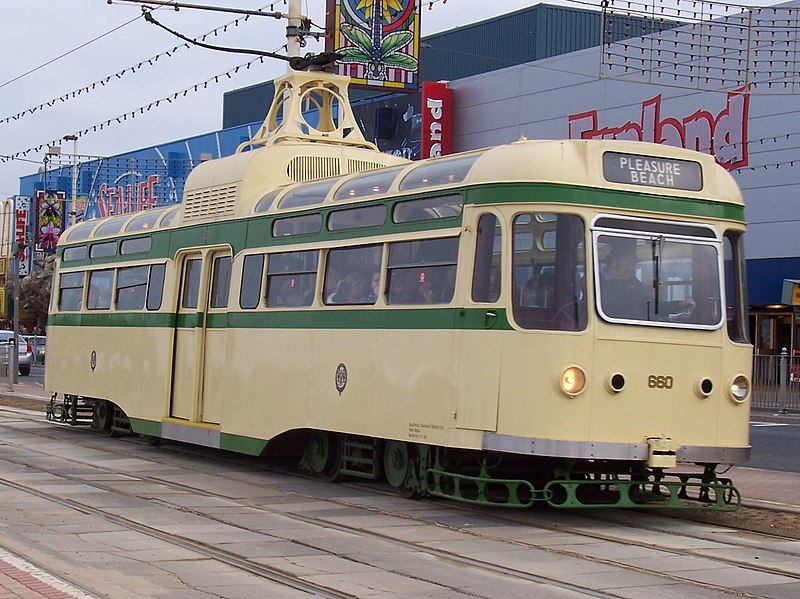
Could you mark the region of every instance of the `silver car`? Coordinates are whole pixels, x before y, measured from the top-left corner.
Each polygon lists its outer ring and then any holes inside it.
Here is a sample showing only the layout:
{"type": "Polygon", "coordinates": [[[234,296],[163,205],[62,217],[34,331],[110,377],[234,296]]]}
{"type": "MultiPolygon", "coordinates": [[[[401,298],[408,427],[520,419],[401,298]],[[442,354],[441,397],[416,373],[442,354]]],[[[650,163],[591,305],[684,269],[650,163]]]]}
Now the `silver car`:
{"type": "MultiPolygon", "coordinates": [[[[20,336],[19,335],[17,344],[18,352],[18,366],[20,375],[25,376],[30,375],[31,367],[33,360],[32,345],[20,336]]],[[[13,331],[4,330],[0,330],[0,344],[9,344],[13,338],[13,331]]]]}
{"type": "Polygon", "coordinates": [[[45,363],[46,351],[46,336],[42,335],[23,335],[23,338],[31,345],[33,353],[33,364],[43,365],[45,363]]]}

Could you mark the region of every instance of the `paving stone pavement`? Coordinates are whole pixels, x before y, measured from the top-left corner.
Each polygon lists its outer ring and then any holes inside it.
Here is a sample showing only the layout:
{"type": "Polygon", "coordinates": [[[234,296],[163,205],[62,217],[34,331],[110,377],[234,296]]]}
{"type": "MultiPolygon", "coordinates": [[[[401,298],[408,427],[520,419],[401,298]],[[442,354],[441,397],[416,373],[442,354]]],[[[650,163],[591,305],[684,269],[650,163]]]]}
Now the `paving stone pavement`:
{"type": "MultiPolygon", "coordinates": [[[[93,597],[65,582],[56,579],[32,564],[0,548],[0,599],[93,599],[93,597]]],[[[744,505],[747,506],[800,513],[800,473],[781,472],[742,467],[733,467],[725,474],[733,479],[744,497],[744,505]]],[[[0,401],[6,404],[24,408],[44,411],[44,406],[51,396],[41,386],[31,381],[21,380],[18,384],[11,386],[4,381],[0,382],[0,401]]],[[[800,415],[786,414],[775,415],[764,412],[754,412],[753,421],[770,421],[800,423],[800,415]]]]}

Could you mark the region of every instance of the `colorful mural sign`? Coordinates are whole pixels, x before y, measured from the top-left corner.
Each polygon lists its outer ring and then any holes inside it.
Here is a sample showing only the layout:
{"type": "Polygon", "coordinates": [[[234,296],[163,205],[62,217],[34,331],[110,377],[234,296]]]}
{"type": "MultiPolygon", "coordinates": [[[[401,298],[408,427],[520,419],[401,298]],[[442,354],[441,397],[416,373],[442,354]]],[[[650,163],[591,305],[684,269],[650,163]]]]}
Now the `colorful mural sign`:
{"type": "Polygon", "coordinates": [[[373,87],[378,86],[398,90],[417,91],[419,84],[420,0],[328,0],[327,9],[328,19],[327,30],[333,32],[326,45],[326,50],[340,54],[342,58],[337,62],[339,74],[350,76],[354,85],[373,87]]]}
{"type": "Polygon", "coordinates": [[[58,240],[64,229],[64,218],[65,192],[39,191],[36,194],[36,201],[38,216],[38,223],[36,239],[36,250],[51,253],[55,251],[58,240]]]}

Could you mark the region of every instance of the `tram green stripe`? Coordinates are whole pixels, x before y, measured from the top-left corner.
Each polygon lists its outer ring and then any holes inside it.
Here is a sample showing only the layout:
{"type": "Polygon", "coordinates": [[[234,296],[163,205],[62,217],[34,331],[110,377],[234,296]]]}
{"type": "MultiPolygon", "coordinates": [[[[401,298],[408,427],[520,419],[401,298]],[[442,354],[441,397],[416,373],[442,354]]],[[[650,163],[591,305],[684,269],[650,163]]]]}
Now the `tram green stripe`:
{"type": "Polygon", "coordinates": [[[145,313],[138,313],[106,312],[104,313],[68,313],[50,314],[48,318],[48,326],[59,326],[78,327],[82,326],[99,327],[140,328],[148,327],[157,328],[174,328],[177,316],[173,313],[157,313],[153,312],[145,313]]]}
{"type": "Polygon", "coordinates": [[[253,456],[260,456],[267,447],[268,441],[249,437],[222,432],[220,435],[220,449],[222,449],[253,456]]]}
{"type": "Polygon", "coordinates": [[[137,418],[129,417],[129,421],[131,425],[131,429],[136,433],[142,435],[147,435],[155,437],[161,437],[161,422],[153,421],[137,418]]]}
{"type": "Polygon", "coordinates": [[[476,187],[468,191],[465,202],[470,204],[527,203],[539,203],[544,202],[571,205],[579,205],[663,212],[674,214],[739,221],[744,222],[744,206],[703,199],[684,198],[592,188],[551,184],[521,184],[515,183],[476,187]]]}
{"type": "MultiPolygon", "coordinates": [[[[424,309],[336,309],[235,312],[224,314],[207,314],[206,328],[295,329],[409,329],[462,330],[512,330],[504,308],[446,308],[424,309]],[[496,313],[495,317],[487,316],[487,312],[496,313]]],[[[131,314],[108,313],[104,314],[52,314],[47,322],[49,326],[77,327],[81,326],[119,328],[137,327],[170,328],[196,328],[202,323],[202,314],[196,313],[185,315],[141,313],[131,314]]]]}

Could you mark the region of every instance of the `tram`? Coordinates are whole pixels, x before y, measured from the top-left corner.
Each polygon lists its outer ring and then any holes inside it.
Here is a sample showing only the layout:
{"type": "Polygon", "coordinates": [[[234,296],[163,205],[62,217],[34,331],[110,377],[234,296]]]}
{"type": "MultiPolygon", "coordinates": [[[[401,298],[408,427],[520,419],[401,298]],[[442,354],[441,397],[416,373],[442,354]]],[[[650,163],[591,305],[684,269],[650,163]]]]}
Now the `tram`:
{"type": "Polygon", "coordinates": [[[277,81],[276,99],[259,134],[232,156],[202,163],[189,175],[182,204],[81,223],[68,229],[59,241],[48,330],[46,388],[55,394],[48,411],[52,419],[257,455],[281,450],[295,453],[302,468],[328,480],[349,477],[384,479],[403,496],[435,496],[473,503],[525,508],[541,501],[557,507],[693,507],[733,510],[742,500],[732,481],[717,475],[717,466],[749,460],[750,345],[747,337],[743,254],[744,204],[734,180],[711,156],[661,145],[623,141],[527,141],[415,162],[380,153],[361,136],[346,100],[347,79],[324,73],[294,72],[277,81]],[[300,109],[308,105],[319,107],[312,118],[300,109]]]}

